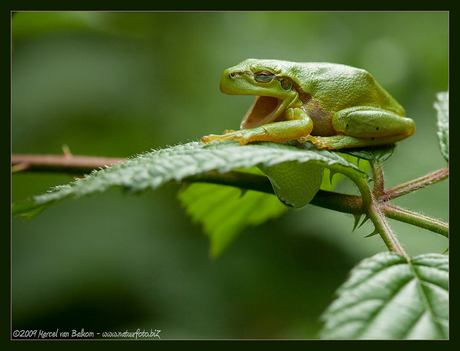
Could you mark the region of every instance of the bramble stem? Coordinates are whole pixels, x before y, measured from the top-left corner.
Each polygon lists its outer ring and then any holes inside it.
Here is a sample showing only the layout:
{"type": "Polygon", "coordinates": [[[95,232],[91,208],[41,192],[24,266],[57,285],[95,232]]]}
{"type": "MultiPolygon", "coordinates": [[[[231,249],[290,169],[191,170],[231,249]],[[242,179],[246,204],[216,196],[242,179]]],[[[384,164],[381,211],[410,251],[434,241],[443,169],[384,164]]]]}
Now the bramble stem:
{"type": "Polygon", "coordinates": [[[382,166],[380,162],[370,162],[371,167],[373,174],[374,179],[374,183],[373,194],[376,199],[380,199],[385,192],[384,187],[384,178],[382,166]]]}
{"type": "Polygon", "coordinates": [[[362,195],[366,214],[371,220],[375,226],[376,230],[380,235],[389,250],[399,254],[406,258],[409,262],[411,260],[400,244],[391,228],[390,228],[384,214],[381,210],[381,206],[385,203],[380,200],[381,195],[384,193],[384,182],[382,166],[380,162],[371,161],[370,163],[373,172],[374,182],[374,191],[371,193],[368,183],[362,178],[357,179],[356,177],[352,179],[358,187],[362,195]]]}
{"type": "MultiPolygon", "coordinates": [[[[384,179],[381,164],[376,162],[371,162],[374,180],[374,187],[372,193],[366,180],[358,176],[352,171],[343,173],[355,183],[360,191],[361,196],[349,195],[320,190],[309,204],[336,211],[358,215],[363,214],[369,216],[388,248],[392,251],[399,253],[408,258],[388,224],[385,217],[393,219],[426,229],[447,237],[449,229],[448,224],[432,218],[391,205],[386,201],[419,189],[426,186],[440,181],[448,177],[449,171],[448,167],[439,170],[424,176],[388,189],[384,191],[384,179]]],[[[12,172],[28,171],[69,173],[74,174],[90,173],[93,169],[104,168],[110,165],[124,162],[127,159],[84,156],[74,156],[68,150],[62,155],[11,155],[12,172]]],[[[222,174],[215,171],[208,171],[199,176],[192,176],[182,180],[186,182],[204,182],[232,186],[247,190],[251,190],[274,194],[271,184],[265,176],[235,171],[222,174]]]]}
{"type": "Polygon", "coordinates": [[[410,181],[396,186],[392,188],[385,190],[382,199],[383,201],[387,201],[406,194],[435,183],[445,179],[449,176],[449,167],[445,167],[436,171],[419,178],[410,181]]]}
{"type": "Polygon", "coordinates": [[[383,212],[381,211],[380,204],[375,201],[369,212],[369,216],[374,224],[382,239],[390,251],[397,253],[405,257],[407,261],[411,261],[409,257],[400,244],[391,228],[390,228],[383,212]]]}
{"type": "Polygon", "coordinates": [[[425,216],[421,214],[410,211],[391,204],[386,203],[382,205],[382,210],[385,215],[389,218],[413,225],[421,228],[426,229],[444,236],[448,238],[449,234],[449,228],[448,224],[438,220],[425,216]]]}
{"type": "Polygon", "coordinates": [[[70,173],[73,174],[89,173],[94,169],[103,168],[126,161],[126,159],[118,158],[97,157],[85,156],[74,156],[68,151],[61,155],[25,155],[15,154],[11,155],[12,172],[27,171],[50,172],[70,173]]]}

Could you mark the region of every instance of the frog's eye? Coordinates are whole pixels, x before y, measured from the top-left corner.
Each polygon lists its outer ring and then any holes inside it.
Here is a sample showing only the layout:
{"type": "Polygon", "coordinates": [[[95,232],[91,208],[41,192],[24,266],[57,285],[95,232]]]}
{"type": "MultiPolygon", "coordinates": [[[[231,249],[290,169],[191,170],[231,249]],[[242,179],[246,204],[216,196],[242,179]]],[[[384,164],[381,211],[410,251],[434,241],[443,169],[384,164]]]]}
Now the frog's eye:
{"type": "Polygon", "coordinates": [[[272,73],[268,71],[261,71],[254,74],[254,80],[260,83],[268,83],[272,81],[274,79],[275,75],[272,73]]]}

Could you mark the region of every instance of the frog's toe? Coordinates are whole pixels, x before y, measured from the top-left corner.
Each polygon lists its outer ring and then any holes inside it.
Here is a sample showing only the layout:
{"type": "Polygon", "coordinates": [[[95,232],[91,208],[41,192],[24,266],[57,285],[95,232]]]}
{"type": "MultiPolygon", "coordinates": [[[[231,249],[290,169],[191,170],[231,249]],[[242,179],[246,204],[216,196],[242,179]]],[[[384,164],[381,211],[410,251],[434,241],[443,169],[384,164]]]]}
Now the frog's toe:
{"type": "Polygon", "coordinates": [[[226,135],[217,135],[212,134],[204,136],[201,139],[202,142],[205,143],[205,144],[215,140],[222,141],[228,139],[224,136],[226,135]]]}
{"type": "Polygon", "coordinates": [[[201,140],[205,144],[215,140],[222,141],[226,140],[233,139],[237,140],[235,136],[235,135],[238,136],[239,134],[235,132],[231,133],[230,132],[227,134],[221,135],[217,135],[213,134],[207,135],[202,137],[201,140]]]}
{"type": "Polygon", "coordinates": [[[326,148],[330,149],[334,147],[329,143],[327,138],[318,136],[313,136],[309,135],[305,137],[300,138],[303,140],[301,142],[309,141],[313,143],[318,149],[326,148]]]}
{"type": "Polygon", "coordinates": [[[212,141],[213,139],[212,140],[211,135],[206,135],[202,137],[201,140],[202,143],[206,144],[212,141]]]}

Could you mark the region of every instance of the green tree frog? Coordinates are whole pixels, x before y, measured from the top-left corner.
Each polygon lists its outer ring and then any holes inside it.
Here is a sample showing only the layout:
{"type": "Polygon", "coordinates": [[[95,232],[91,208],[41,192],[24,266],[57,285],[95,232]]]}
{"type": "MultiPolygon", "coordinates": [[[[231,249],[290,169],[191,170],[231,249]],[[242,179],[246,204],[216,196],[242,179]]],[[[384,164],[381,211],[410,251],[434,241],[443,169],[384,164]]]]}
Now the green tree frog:
{"type": "Polygon", "coordinates": [[[227,130],[221,135],[204,135],[201,140],[204,144],[214,140],[234,139],[243,145],[253,141],[265,141],[280,142],[294,140],[301,142],[311,141],[319,148],[337,149],[346,148],[354,148],[390,144],[405,139],[415,132],[414,120],[405,117],[405,109],[381,87],[367,71],[340,64],[324,63],[299,63],[275,60],[248,59],[235,66],[224,71],[220,83],[220,88],[223,93],[234,95],[255,95],[255,101],[242,120],[239,130],[227,130]]]}

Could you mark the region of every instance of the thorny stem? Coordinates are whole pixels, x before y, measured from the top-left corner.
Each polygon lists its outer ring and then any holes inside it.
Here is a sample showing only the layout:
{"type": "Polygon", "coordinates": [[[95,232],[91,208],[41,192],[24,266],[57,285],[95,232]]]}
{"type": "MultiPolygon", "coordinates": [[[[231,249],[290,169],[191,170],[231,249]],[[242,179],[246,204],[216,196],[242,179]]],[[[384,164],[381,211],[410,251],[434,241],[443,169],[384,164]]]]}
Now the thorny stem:
{"type": "Polygon", "coordinates": [[[449,228],[448,224],[438,220],[425,216],[421,214],[410,211],[388,203],[383,203],[381,209],[384,214],[389,218],[393,219],[426,229],[444,236],[448,237],[449,232],[449,228]]]}
{"type": "Polygon", "coordinates": [[[374,179],[374,189],[371,193],[368,183],[362,178],[351,178],[358,187],[362,195],[364,209],[366,214],[371,220],[375,226],[376,230],[390,251],[400,254],[409,261],[409,257],[400,244],[391,228],[386,220],[385,216],[381,209],[383,203],[380,199],[384,191],[384,180],[382,166],[380,162],[370,161],[374,179]]]}
{"type": "Polygon", "coordinates": [[[373,174],[374,179],[374,183],[373,194],[376,199],[380,199],[384,193],[385,192],[384,187],[384,179],[383,170],[381,164],[378,162],[370,162],[371,167],[373,174]]]}
{"type": "Polygon", "coordinates": [[[449,176],[449,167],[446,167],[431,173],[424,176],[410,181],[399,185],[384,191],[382,198],[382,201],[387,201],[392,199],[406,194],[417,190],[428,185],[430,185],[445,179],[449,176]]]}
{"type": "MultiPolygon", "coordinates": [[[[366,215],[371,219],[386,245],[390,250],[400,254],[409,259],[407,255],[402,248],[388,224],[385,217],[393,219],[426,229],[448,237],[448,224],[414,212],[409,211],[387,203],[391,199],[419,189],[426,186],[440,181],[448,177],[449,171],[448,167],[439,170],[424,176],[389,189],[384,191],[384,178],[381,164],[377,162],[371,162],[374,181],[374,187],[372,192],[365,179],[356,176],[356,172],[343,173],[355,183],[361,192],[361,196],[348,195],[320,190],[311,202],[313,205],[341,212],[356,215],[366,215]]],[[[12,172],[19,171],[61,172],[77,174],[87,173],[94,169],[101,168],[126,161],[126,159],[83,156],[74,156],[68,150],[62,155],[11,155],[12,172]]],[[[253,190],[273,194],[273,190],[270,183],[266,177],[258,175],[234,171],[223,174],[214,171],[210,171],[198,176],[187,177],[184,181],[191,182],[204,182],[234,186],[247,190],[253,190]]]]}
{"type": "Polygon", "coordinates": [[[387,246],[389,250],[399,254],[405,257],[409,261],[409,257],[402,247],[397,239],[395,234],[389,226],[382,208],[385,203],[382,199],[382,197],[385,193],[384,186],[384,176],[381,162],[371,161],[370,163],[372,170],[374,179],[373,200],[369,215],[376,229],[387,246]]]}
{"type": "Polygon", "coordinates": [[[126,161],[126,159],[118,158],[95,157],[87,156],[77,156],[73,155],[67,150],[63,155],[11,155],[12,172],[27,171],[34,171],[55,172],[77,174],[88,173],[92,171],[93,169],[104,168],[108,166],[126,161]]]}
{"type": "Polygon", "coordinates": [[[411,261],[409,257],[400,244],[391,228],[386,220],[385,216],[381,210],[379,202],[374,202],[369,212],[370,217],[382,239],[385,243],[390,251],[397,253],[405,257],[407,261],[411,261]]]}

